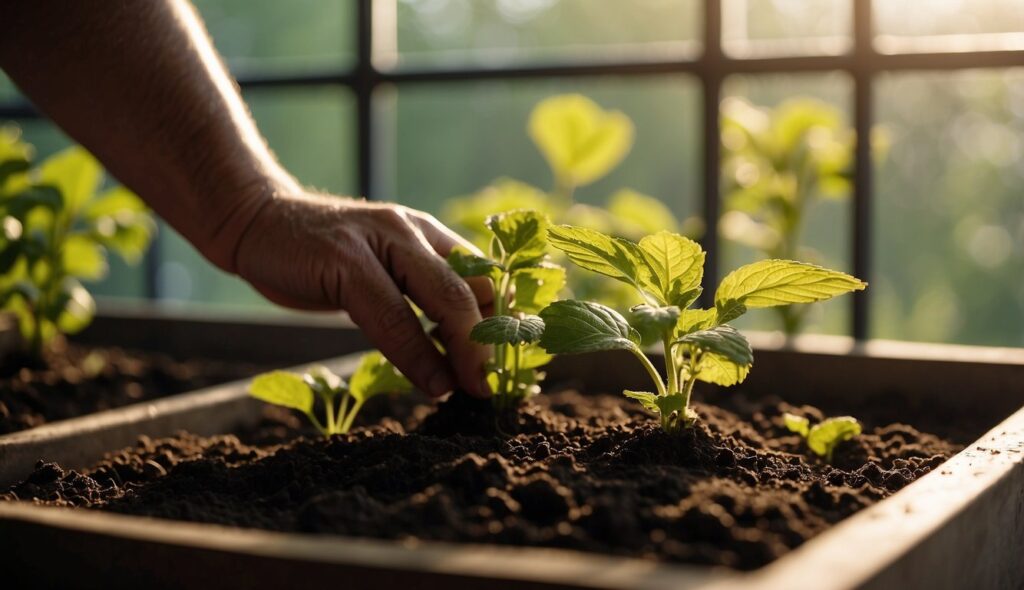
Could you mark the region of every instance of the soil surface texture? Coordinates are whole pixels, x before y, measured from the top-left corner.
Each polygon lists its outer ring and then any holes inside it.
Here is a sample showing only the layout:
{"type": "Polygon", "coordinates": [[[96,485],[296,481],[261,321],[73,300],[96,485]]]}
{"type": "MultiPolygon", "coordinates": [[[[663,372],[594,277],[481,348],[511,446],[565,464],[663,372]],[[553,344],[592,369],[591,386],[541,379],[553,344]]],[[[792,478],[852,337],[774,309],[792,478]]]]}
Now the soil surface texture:
{"type": "Polygon", "coordinates": [[[638,405],[619,396],[563,392],[537,396],[516,420],[497,425],[487,406],[455,396],[436,409],[399,402],[398,419],[383,418],[348,435],[324,439],[303,436],[288,441],[282,426],[244,436],[201,437],[189,434],[161,440],[141,439],[135,447],[117,451],[82,474],[42,462],[27,480],[10,489],[4,497],[132,514],[275,530],[371,537],[558,547],[668,561],[752,569],[764,565],[859,510],[890,495],[938,466],[961,446],[900,423],[874,423],[864,414],[865,434],[838,447],[832,466],[808,452],[801,439],[784,428],[781,415],[788,410],[820,421],[822,414],[810,406],[793,407],[776,399],[753,400],[734,395],[726,407],[696,404],[699,425],[678,436],[666,435],[638,405]]]}
{"type": "Polygon", "coordinates": [[[111,348],[96,348],[62,343],[46,353],[42,361],[19,355],[10,355],[0,363],[0,435],[35,427],[47,423],[244,378],[258,372],[259,367],[245,363],[229,363],[206,360],[178,361],[164,355],[111,348]]]}

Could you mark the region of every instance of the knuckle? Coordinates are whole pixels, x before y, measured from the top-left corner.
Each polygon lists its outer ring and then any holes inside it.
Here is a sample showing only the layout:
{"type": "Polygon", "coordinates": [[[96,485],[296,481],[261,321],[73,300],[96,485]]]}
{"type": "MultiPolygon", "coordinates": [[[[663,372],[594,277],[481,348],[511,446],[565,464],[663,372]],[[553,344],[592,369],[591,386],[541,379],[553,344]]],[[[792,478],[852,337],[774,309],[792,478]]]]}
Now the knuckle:
{"type": "Polygon", "coordinates": [[[411,311],[404,301],[400,302],[383,303],[376,308],[374,320],[376,328],[393,339],[408,338],[413,335],[410,329],[410,320],[411,311]]]}
{"type": "Polygon", "coordinates": [[[477,309],[476,300],[473,292],[467,282],[457,275],[445,269],[440,276],[438,287],[441,296],[445,303],[460,310],[477,309]]]}

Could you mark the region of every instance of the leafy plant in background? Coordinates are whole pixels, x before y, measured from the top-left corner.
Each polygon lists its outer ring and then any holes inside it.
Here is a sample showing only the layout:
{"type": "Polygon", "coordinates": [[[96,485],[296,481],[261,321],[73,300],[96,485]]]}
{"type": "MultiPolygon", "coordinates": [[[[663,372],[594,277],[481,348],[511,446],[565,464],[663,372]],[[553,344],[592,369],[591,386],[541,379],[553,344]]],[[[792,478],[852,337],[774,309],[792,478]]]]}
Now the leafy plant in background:
{"type": "Polygon", "coordinates": [[[820,301],[851,291],[863,289],[866,284],[850,275],[805,263],[787,260],[765,260],[741,267],[723,278],[715,293],[715,307],[711,309],[690,308],[700,296],[705,254],[697,243],[681,235],[663,231],[643,238],[638,243],[579,227],[563,225],[549,229],[549,241],[579,267],[617,280],[631,287],[645,302],[629,309],[629,321],[613,309],[595,302],[571,300],[554,302],[539,313],[546,327],[539,344],[551,354],[584,353],[605,350],[626,350],[638,358],[654,381],[656,392],[624,392],[660,417],[663,429],[672,432],[692,425],[697,415],[688,407],[694,385],[698,380],[729,387],[744,381],[753,363],[752,349],[743,335],[728,324],[750,309],[820,301]],[[666,381],[641,347],[641,333],[653,334],[663,344],[666,381]]]}
{"type": "MultiPolygon", "coordinates": [[[[834,107],[816,100],[804,98],[788,100],[774,109],[758,108],[740,98],[730,98],[722,104],[723,187],[727,211],[719,221],[720,231],[726,238],[754,249],[768,258],[820,261],[822,256],[801,242],[804,226],[811,210],[817,202],[830,199],[844,199],[849,195],[855,140],[854,131],[844,123],[842,113],[834,107]]],[[[798,333],[805,320],[808,306],[776,308],[784,331],[788,334],[798,333]]]]}
{"type": "MultiPolygon", "coordinates": [[[[550,167],[553,181],[549,192],[515,179],[502,178],[472,195],[448,200],[442,216],[446,222],[457,227],[482,249],[486,249],[492,237],[484,221],[492,214],[519,209],[530,209],[544,214],[557,223],[581,225],[620,237],[638,239],[644,235],[664,230],[696,236],[703,231],[703,224],[697,217],[680,222],[670,209],[657,199],[624,187],[610,196],[603,207],[574,202],[578,190],[604,177],[618,166],[631,149],[635,133],[632,121],[622,112],[605,110],[588,98],[578,94],[554,95],[542,101],[532,110],[527,127],[528,133],[550,167]]],[[[632,291],[596,276],[571,271],[570,284],[575,296],[600,300],[608,304],[625,306],[637,302],[632,291]]]]}
{"type": "Polygon", "coordinates": [[[2,251],[0,255],[0,305],[16,314],[31,352],[40,357],[44,345],[59,333],[75,333],[89,324],[95,311],[95,302],[80,281],[101,279],[108,273],[107,254],[113,251],[129,263],[138,262],[147,248],[155,230],[155,223],[141,200],[122,186],[98,194],[104,174],[98,162],[81,147],[72,147],[53,156],[34,169],[31,164],[32,147],[21,141],[15,128],[9,127],[0,132],[0,214],[3,220],[2,251]]]}
{"type": "Polygon", "coordinates": [[[347,381],[322,366],[311,367],[303,375],[279,370],[256,376],[249,387],[250,395],[265,402],[301,411],[322,435],[345,434],[350,430],[358,413],[370,398],[385,393],[408,393],[411,389],[411,383],[389,362],[377,351],[362,356],[356,369],[347,381]],[[317,400],[322,408],[323,420],[316,416],[317,400]]]}
{"type": "Polygon", "coordinates": [[[786,412],[783,418],[787,429],[803,437],[811,451],[831,462],[835,448],[841,443],[861,434],[863,428],[855,418],[847,416],[829,418],[811,427],[807,418],[786,412]]]}
{"type": "Polygon", "coordinates": [[[566,282],[565,268],[547,261],[547,233],[549,222],[546,216],[536,211],[516,210],[489,216],[485,223],[492,235],[488,247],[489,257],[481,257],[460,248],[452,252],[448,259],[450,266],[462,277],[487,277],[491,282],[494,293],[494,315],[483,320],[472,329],[471,338],[478,342],[494,346],[495,353],[491,363],[488,378],[494,394],[494,406],[500,410],[510,410],[540,390],[538,384],[544,375],[539,370],[551,357],[535,345],[544,330],[544,321],[535,314],[556,299],[566,282]]]}

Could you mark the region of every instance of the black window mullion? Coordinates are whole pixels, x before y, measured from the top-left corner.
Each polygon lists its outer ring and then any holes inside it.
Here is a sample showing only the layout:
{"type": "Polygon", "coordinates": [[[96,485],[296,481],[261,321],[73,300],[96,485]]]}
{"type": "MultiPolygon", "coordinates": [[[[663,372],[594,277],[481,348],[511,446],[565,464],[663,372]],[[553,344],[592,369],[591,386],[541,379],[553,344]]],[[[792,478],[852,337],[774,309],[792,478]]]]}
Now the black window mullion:
{"type": "Polygon", "coordinates": [[[357,194],[370,199],[373,195],[372,179],[373,163],[371,159],[373,152],[372,94],[377,80],[372,58],[372,37],[373,31],[372,12],[372,0],[358,0],[356,25],[357,29],[357,61],[353,85],[353,89],[356,96],[357,162],[357,194]]]}
{"type": "MultiPolygon", "coordinates": [[[[875,55],[873,44],[872,0],[853,0],[854,34],[854,61],[852,70],[854,82],[854,123],[856,142],[854,162],[852,233],[852,259],[854,275],[866,280],[872,280],[872,237],[873,165],[871,149],[871,131],[873,124],[873,90],[875,55]]],[[[869,291],[865,290],[854,293],[852,300],[851,331],[853,338],[867,339],[870,319],[869,291]]]]}
{"type": "Polygon", "coordinates": [[[706,254],[706,258],[703,282],[705,288],[701,301],[705,307],[712,307],[714,290],[718,280],[719,255],[718,222],[720,207],[720,102],[721,87],[724,73],[724,56],[721,43],[721,0],[704,0],[704,49],[700,62],[699,75],[703,91],[703,122],[702,213],[705,223],[705,231],[701,241],[706,254]]]}

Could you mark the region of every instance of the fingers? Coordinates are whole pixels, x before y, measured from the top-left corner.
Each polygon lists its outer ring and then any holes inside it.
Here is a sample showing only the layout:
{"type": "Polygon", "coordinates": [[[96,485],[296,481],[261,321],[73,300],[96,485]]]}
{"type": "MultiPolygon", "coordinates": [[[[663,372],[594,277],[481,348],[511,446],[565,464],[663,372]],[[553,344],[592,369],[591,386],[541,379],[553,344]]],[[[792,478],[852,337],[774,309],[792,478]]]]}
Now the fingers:
{"type": "MultiPolygon", "coordinates": [[[[434,397],[438,397],[453,390],[455,383],[447,362],[425,333],[419,321],[395,283],[372,254],[367,252],[366,263],[350,270],[347,293],[345,303],[351,318],[363,331],[372,344],[400,370],[417,388],[434,397]]],[[[342,281],[339,275],[337,281],[340,292],[342,281]]]]}
{"type": "Polygon", "coordinates": [[[472,341],[469,336],[472,328],[482,319],[476,297],[465,281],[454,272],[440,256],[414,241],[393,243],[388,256],[391,272],[398,284],[425,313],[432,320],[438,323],[438,330],[458,382],[466,392],[477,397],[489,397],[491,392],[485,378],[486,362],[490,355],[489,348],[472,341]]]}
{"type": "MultiPolygon", "coordinates": [[[[410,217],[431,247],[441,258],[446,258],[455,246],[460,246],[478,255],[483,255],[478,248],[430,215],[419,211],[409,210],[410,217]]],[[[479,309],[486,315],[490,315],[493,301],[493,288],[490,281],[484,277],[470,277],[464,279],[469,285],[477,299],[479,309]]]]}

